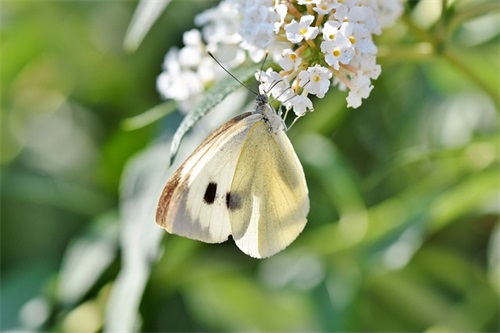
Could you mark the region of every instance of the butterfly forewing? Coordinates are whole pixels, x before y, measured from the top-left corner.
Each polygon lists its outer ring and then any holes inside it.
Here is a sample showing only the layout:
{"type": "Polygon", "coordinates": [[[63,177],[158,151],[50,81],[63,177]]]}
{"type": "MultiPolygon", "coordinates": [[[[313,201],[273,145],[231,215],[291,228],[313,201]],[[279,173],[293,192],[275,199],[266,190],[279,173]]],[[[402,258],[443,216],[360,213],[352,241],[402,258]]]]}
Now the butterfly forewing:
{"type": "Polygon", "coordinates": [[[241,147],[244,142],[251,123],[256,121],[256,116],[246,113],[231,120],[224,124],[204,141],[178,169],[167,182],[159,201],[156,220],[157,224],[171,233],[210,243],[219,243],[225,241],[231,233],[229,218],[226,201],[226,194],[229,190],[241,147]]]}

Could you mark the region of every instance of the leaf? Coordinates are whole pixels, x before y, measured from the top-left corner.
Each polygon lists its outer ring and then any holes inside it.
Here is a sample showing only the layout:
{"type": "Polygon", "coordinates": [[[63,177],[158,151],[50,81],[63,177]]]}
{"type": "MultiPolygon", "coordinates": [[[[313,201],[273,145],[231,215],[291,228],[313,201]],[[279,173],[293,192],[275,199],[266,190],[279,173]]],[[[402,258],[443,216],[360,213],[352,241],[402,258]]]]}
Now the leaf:
{"type": "Polygon", "coordinates": [[[138,5],[134,13],[134,15],[128,27],[123,44],[125,50],[132,52],[136,50],[153,24],[166,7],[170,2],[170,0],[161,0],[151,1],[141,0],[138,5]]]}
{"type": "Polygon", "coordinates": [[[114,283],[106,309],[104,332],[135,332],[139,323],[139,308],[144,289],[148,281],[151,266],[160,251],[160,243],[164,232],[154,224],[156,204],[167,176],[164,167],[166,157],[164,153],[165,145],[159,144],[150,147],[128,163],[124,170],[120,190],[120,239],[122,267],[114,283]]]}
{"type": "Polygon", "coordinates": [[[256,283],[255,279],[247,274],[239,274],[232,271],[217,271],[210,267],[198,268],[196,280],[191,282],[183,291],[185,298],[186,305],[197,321],[205,326],[206,330],[221,331],[317,331],[318,329],[313,319],[312,312],[313,307],[307,294],[299,292],[289,292],[285,290],[270,290],[256,283]]]}
{"type": "MultiPolygon", "coordinates": [[[[228,95],[242,85],[239,82],[229,76],[228,78],[215,85],[204,97],[201,103],[190,112],[188,113],[179,126],[173,138],[170,156],[170,165],[171,165],[177,154],[181,142],[185,134],[207,113],[224,99],[228,95]]],[[[258,67],[255,64],[254,66],[246,67],[234,72],[234,76],[239,78],[242,81],[246,81],[254,74],[258,67]]]]}
{"type": "Polygon", "coordinates": [[[98,279],[114,260],[117,254],[117,248],[119,228],[116,215],[113,210],[112,212],[102,215],[92,222],[89,230],[82,236],[72,241],[69,245],[65,253],[61,267],[58,286],[58,290],[60,299],[64,305],[73,305],[78,303],[82,298],[95,284],[98,279]]]}
{"type": "Polygon", "coordinates": [[[121,126],[124,130],[129,131],[139,129],[148,125],[164,117],[176,110],[176,104],[174,100],[170,100],[163,103],[159,104],[148,110],[136,116],[126,119],[122,121],[121,126]]]}

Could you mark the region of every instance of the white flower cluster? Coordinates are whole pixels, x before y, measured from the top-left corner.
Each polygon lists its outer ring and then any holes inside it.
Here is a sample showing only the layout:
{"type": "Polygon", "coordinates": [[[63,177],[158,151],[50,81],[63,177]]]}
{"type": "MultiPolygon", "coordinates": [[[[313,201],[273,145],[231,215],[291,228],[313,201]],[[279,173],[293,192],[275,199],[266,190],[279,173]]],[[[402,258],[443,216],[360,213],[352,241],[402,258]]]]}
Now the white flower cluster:
{"type": "Polygon", "coordinates": [[[255,75],[261,79],[260,91],[271,95],[298,116],[314,109],[309,94],[323,98],[331,86],[338,86],[339,90],[349,90],[347,105],[356,109],[368,97],[373,87],[371,81],[380,75],[381,69],[376,60],[377,48],[373,42],[372,35],[381,33],[383,28],[393,24],[403,11],[402,0],[223,0],[218,6],[202,13],[195,18],[195,23],[201,27],[201,32],[195,29],[185,33],[183,49],[171,49],[166,55],[163,71],[158,78],[158,88],[163,97],[175,99],[183,110],[187,110],[197,103],[204,90],[225,75],[221,69],[207,54],[208,49],[228,70],[242,65],[249,57],[255,64],[263,60],[266,51],[270,52],[272,60],[281,68],[277,71],[271,67],[266,71],[255,75]]]}

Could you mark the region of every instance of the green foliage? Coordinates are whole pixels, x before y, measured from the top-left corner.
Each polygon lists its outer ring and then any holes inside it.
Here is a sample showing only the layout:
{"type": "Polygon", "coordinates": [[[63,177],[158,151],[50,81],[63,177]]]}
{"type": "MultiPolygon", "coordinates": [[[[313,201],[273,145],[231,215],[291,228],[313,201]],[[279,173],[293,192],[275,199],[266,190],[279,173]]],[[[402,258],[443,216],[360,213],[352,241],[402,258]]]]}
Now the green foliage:
{"type": "MultiPolygon", "coordinates": [[[[499,102],[499,4],[494,1],[412,1],[401,21],[377,39],[383,72],[369,98],[356,110],[345,109],[345,94],[332,90],[321,100],[315,101],[315,111],[300,119],[288,133],[304,166],[312,205],[305,230],[289,248],[270,259],[256,260],[243,255],[232,242],[210,245],[166,234],[154,225],[154,210],[168,168],[169,148],[180,121],[171,101],[161,102],[154,85],[166,50],[181,43],[181,33],[192,28],[193,16],[214,3],[174,1],[167,7],[134,54],[126,54],[121,45],[136,4],[131,2],[6,2],[2,4],[1,57],[1,266],[1,329],[43,331],[336,331],[369,332],[406,331],[499,332],[500,253],[499,102]]],[[[184,123],[189,123],[177,137],[179,152],[177,163],[214,127],[239,109],[226,106],[213,111],[194,128],[192,124],[240,85],[230,78],[212,92],[184,123]]],[[[249,78],[255,67],[233,73],[243,81],[249,78]]]]}

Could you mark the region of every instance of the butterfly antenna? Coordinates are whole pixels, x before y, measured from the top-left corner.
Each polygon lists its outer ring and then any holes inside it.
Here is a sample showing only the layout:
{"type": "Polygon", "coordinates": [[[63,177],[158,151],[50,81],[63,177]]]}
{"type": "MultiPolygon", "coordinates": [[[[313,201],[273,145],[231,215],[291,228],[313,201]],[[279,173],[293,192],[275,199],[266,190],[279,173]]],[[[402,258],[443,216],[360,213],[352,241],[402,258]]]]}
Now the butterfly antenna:
{"type": "Polygon", "coordinates": [[[268,57],[269,53],[269,52],[270,51],[266,50],[264,58],[262,62],[259,74],[259,84],[262,84],[262,82],[261,78],[264,65],[268,57]]]}
{"type": "Polygon", "coordinates": [[[210,51],[207,51],[208,55],[227,73],[234,79],[243,86],[256,95],[260,95],[253,90],[254,89],[249,88],[246,84],[241,81],[225,68],[215,57],[210,51]]]}
{"type": "Polygon", "coordinates": [[[277,80],[275,81],[271,84],[269,88],[268,93],[271,92],[278,83],[283,82],[283,80],[277,80]]]}

